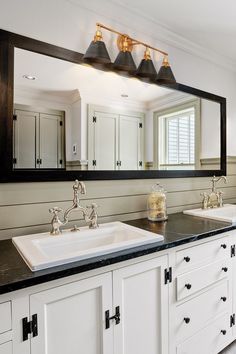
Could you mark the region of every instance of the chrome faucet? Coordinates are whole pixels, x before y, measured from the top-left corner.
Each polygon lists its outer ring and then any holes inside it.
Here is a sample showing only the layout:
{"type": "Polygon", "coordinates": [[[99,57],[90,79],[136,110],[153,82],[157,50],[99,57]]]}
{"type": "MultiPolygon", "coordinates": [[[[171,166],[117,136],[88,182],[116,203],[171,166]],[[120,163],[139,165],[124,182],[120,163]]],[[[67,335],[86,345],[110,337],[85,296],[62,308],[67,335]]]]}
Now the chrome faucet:
{"type": "MultiPolygon", "coordinates": [[[[61,221],[58,214],[64,211],[60,208],[56,207],[49,209],[49,212],[53,214],[53,217],[51,221],[51,235],[60,235],[61,233],[60,227],[66,225],[69,221],[69,216],[72,211],[76,210],[82,212],[84,220],[87,222],[90,222],[89,228],[94,229],[98,227],[98,215],[96,210],[98,207],[96,203],[92,203],[90,206],[84,207],[80,205],[79,194],[86,194],[86,190],[84,182],[79,181],[75,180],[73,187],[74,194],[72,207],[70,207],[64,212],[63,221],[61,221]]],[[[79,230],[76,225],[75,225],[71,231],[79,230]]]]}
{"type": "Polygon", "coordinates": [[[218,178],[215,176],[213,176],[213,178],[211,180],[212,185],[210,194],[205,192],[200,194],[203,196],[202,203],[202,209],[214,208],[219,207],[223,207],[223,192],[221,191],[217,191],[216,187],[216,183],[220,181],[220,180],[224,180],[224,183],[227,183],[227,180],[225,176],[222,176],[218,178]]]}

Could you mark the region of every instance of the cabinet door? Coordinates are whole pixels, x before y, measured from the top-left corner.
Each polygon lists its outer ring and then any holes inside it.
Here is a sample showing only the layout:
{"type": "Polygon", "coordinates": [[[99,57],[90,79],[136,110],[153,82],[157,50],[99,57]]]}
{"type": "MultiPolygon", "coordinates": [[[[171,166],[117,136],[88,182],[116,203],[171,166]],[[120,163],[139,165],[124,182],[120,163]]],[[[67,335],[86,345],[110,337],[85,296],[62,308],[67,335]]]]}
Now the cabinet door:
{"type": "MultiPolygon", "coordinates": [[[[232,280],[233,278],[232,287],[232,296],[233,310],[233,314],[235,314],[235,319],[236,317],[236,257],[233,257],[232,260],[232,280]]],[[[233,338],[236,339],[236,325],[235,325],[231,328],[233,328],[233,338]]]]}
{"type": "MultiPolygon", "coordinates": [[[[117,166],[116,164],[118,155],[117,153],[118,143],[117,139],[118,129],[118,115],[110,113],[95,112],[96,116],[96,123],[94,123],[94,159],[96,162],[92,167],[93,169],[100,170],[116,170],[117,166]]],[[[90,161],[90,166],[92,161],[90,161]]]]}
{"type": "Polygon", "coordinates": [[[12,348],[12,342],[11,341],[1,344],[0,345],[0,354],[11,354],[13,353],[12,348]]]}
{"type": "Polygon", "coordinates": [[[99,276],[90,278],[58,287],[45,291],[30,296],[30,308],[31,314],[38,314],[38,336],[31,339],[31,354],[113,354],[112,337],[112,328],[105,329],[105,310],[112,310],[112,277],[110,272],[99,276]]]}
{"type": "Polygon", "coordinates": [[[142,134],[143,126],[142,119],[131,116],[121,115],[119,121],[119,160],[121,161],[120,170],[133,170],[142,169],[143,162],[142,159],[142,134]]]}
{"type": "Polygon", "coordinates": [[[62,152],[62,127],[60,124],[61,120],[61,116],[40,113],[40,129],[39,134],[40,138],[39,149],[39,154],[38,156],[41,161],[39,168],[56,168],[61,167],[60,161],[62,158],[63,153],[62,152]]]}
{"type": "Polygon", "coordinates": [[[36,128],[39,118],[39,114],[35,112],[25,111],[19,110],[15,110],[16,120],[14,120],[14,156],[16,163],[14,164],[14,168],[35,168],[36,158],[35,153],[36,155],[36,128]]]}
{"type": "Polygon", "coordinates": [[[167,265],[167,256],[163,256],[155,259],[130,266],[114,271],[113,276],[113,307],[120,306],[121,320],[119,324],[114,325],[114,354],[164,354],[168,353],[168,285],[164,285],[164,269],[167,265]]]}

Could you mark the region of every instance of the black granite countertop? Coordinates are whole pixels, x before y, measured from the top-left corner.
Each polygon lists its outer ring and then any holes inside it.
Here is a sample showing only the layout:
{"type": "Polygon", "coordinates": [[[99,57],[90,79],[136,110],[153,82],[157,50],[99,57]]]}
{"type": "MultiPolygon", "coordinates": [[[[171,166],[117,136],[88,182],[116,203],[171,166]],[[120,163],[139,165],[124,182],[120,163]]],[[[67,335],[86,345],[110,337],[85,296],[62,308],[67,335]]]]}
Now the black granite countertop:
{"type": "Polygon", "coordinates": [[[150,222],[147,218],[128,221],[129,224],[164,236],[164,240],[160,242],[148,244],[149,245],[135,247],[121,251],[68,264],[61,266],[53,267],[42,271],[32,272],[25,263],[10,240],[6,240],[0,241],[0,294],[2,294],[46,282],[109,265],[163,250],[206,238],[227,231],[235,229],[231,224],[202,218],[189,216],[181,213],[169,215],[168,221],[156,223],[157,222],[150,222]]]}

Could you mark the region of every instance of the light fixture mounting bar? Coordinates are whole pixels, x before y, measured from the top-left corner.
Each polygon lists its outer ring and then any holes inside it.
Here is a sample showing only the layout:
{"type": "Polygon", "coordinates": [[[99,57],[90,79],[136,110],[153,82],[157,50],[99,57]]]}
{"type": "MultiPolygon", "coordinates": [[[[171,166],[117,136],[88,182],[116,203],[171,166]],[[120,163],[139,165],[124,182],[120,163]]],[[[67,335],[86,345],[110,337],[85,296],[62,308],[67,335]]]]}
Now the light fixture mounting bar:
{"type": "Polygon", "coordinates": [[[161,50],[155,47],[149,45],[144,42],[140,41],[118,31],[113,29],[113,28],[108,27],[100,23],[96,23],[96,26],[104,29],[114,33],[120,36],[125,37],[132,41],[132,45],[137,45],[139,44],[147,48],[149,48],[158,52],[165,56],[168,56],[168,53],[161,50]]]}

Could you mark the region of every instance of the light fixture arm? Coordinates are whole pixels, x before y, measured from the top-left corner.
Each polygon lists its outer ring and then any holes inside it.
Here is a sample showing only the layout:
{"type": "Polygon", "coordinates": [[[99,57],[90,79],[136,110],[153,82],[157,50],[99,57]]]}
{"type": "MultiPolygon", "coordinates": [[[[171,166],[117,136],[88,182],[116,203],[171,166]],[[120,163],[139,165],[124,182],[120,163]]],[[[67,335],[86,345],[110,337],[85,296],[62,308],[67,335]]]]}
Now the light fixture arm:
{"type": "Polygon", "coordinates": [[[135,39],[125,34],[111,28],[104,25],[100,23],[96,23],[96,26],[102,28],[118,35],[122,37],[125,37],[129,39],[131,43],[131,45],[141,45],[145,47],[156,51],[160,53],[165,56],[168,56],[168,53],[161,50],[155,47],[151,46],[150,45],[143,42],[135,39]]]}

